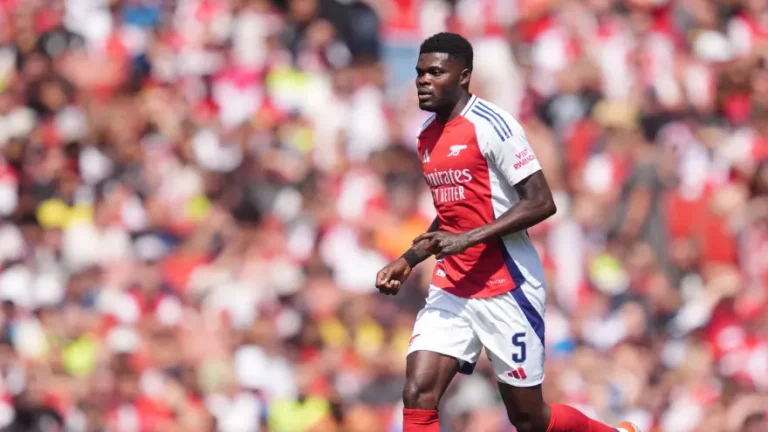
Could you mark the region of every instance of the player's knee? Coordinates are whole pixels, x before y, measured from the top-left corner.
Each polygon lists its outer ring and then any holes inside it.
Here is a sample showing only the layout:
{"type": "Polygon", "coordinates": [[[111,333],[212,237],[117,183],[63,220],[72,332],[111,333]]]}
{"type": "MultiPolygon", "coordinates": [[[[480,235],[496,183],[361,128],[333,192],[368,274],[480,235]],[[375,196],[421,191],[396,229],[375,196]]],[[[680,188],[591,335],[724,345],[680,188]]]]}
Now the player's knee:
{"type": "Polygon", "coordinates": [[[540,432],[535,427],[534,422],[529,419],[521,419],[517,417],[510,416],[509,418],[511,423],[515,426],[517,432],[540,432]]]}
{"type": "Polygon", "coordinates": [[[403,390],[403,395],[404,407],[410,409],[421,409],[428,410],[437,409],[440,397],[438,389],[432,384],[433,380],[425,379],[417,376],[412,378],[410,376],[407,380],[403,390]]]}
{"type": "Polygon", "coordinates": [[[512,413],[508,412],[508,416],[510,421],[515,427],[518,432],[546,432],[548,427],[548,423],[543,415],[538,415],[531,413],[520,412],[512,413]]]}

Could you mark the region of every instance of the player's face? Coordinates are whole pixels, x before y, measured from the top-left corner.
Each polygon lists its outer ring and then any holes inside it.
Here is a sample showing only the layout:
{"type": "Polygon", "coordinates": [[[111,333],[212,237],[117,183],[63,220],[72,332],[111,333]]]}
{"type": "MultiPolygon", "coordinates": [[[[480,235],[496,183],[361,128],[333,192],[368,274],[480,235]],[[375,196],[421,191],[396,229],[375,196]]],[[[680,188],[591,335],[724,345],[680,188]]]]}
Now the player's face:
{"type": "Polygon", "coordinates": [[[461,62],[452,58],[446,53],[426,53],[420,55],[416,68],[417,75],[416,82],[419,106],[422,110],[434,112],[452,108],[460,98],[463,86],[469,84],[470,73],[461,62]]]}

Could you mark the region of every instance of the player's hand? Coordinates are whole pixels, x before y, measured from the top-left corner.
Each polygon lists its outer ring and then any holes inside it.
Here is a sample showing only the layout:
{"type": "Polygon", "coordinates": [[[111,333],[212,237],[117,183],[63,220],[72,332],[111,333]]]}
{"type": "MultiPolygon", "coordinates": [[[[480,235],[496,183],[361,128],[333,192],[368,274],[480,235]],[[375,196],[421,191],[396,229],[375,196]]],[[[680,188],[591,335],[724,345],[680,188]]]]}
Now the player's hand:
{"type": "Polygon", "coordinates": [[[447,256],[454,255],[465,251],[470,245],[467,234],[455,234],[442,231],[432,231],[420,235],[413,240],[413,244],[422,241],[429,241],[428,252],[435,255],[436,259],[441,259],[447,256]]]}
{"type": "Polygon", "coordinates": [[[398,259],[389,264],[378,272],[376,280],[376,288],[382,293],[386,295],[395,295],[398,293],[401,286],[411,273],[412,269],[408,263],[402,258],[398,258],[398,259]]]}

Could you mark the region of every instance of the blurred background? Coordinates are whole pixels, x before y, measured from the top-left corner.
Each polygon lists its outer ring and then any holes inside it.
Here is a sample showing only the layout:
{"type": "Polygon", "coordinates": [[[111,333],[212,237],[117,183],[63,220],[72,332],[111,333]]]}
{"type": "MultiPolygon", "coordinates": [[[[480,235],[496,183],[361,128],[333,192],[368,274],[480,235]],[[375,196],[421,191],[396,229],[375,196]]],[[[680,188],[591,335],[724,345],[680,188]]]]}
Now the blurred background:
{"type": "MultiPolygon", "coordinates": [[[[378,269],[402,253],[435,216],[415,152],[416,132],[428,114],[418,111],[413,79],[419,43],[443,29],[463,33],[475,46],[475,67],[471,90],[519,117],[554,189],[560,212],[529,232],[546,265],[549,287],[545,394],[549,401],[572,404],[606,423],[628,418],[650,432],[765,432],[768,384],[768,0],[0,0],[0,428],[7,431],[140,432],[400,432],[405,355],[415,315],[422,305],[433,263],[422,264],[396,299],[376,294],[373,283],[378,269]]],[[[470,377],[457,378],[440,408],[444,432],[511,432],[487,361],[470,377]]]]}

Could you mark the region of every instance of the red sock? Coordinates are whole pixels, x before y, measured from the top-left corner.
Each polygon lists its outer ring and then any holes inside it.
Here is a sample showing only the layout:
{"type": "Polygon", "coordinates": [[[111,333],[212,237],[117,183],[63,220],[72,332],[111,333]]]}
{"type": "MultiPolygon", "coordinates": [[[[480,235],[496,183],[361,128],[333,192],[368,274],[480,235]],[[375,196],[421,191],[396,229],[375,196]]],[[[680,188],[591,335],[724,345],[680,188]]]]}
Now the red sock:
{"type": "Polygon", "coordinates": [[[579,411],[569,406],[556,404],[550,404],[551,416],[550,425],[546,432],[615,432],[616,429],[591,419],[579,411]]]}
{"type": "Polygon", "coordinates": [[[438,410],[427,410],[409,409],[405,408],[403,412],[403,432],[440,432],[438,413],[438,410]]]}

